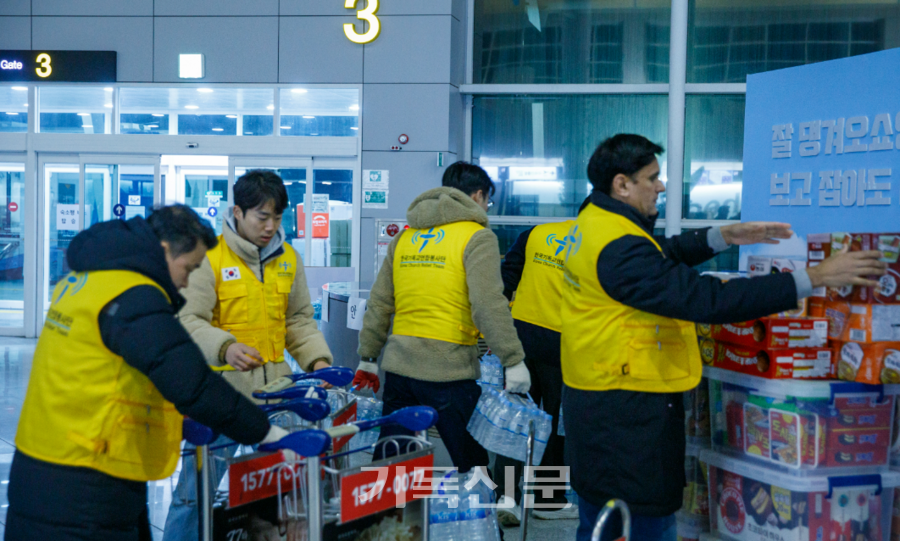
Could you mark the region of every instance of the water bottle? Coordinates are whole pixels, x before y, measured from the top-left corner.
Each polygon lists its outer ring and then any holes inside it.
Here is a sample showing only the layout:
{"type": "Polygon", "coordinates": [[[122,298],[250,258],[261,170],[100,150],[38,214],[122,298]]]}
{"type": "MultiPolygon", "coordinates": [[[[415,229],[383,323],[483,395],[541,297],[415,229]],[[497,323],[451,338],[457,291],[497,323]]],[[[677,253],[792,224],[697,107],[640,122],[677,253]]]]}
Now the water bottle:
{"type": "Polygon", "coordinates": [[[495,518],[492,514],[492,508],[493,496],[484,490],[488,488],[481,482],[477,482],[467,490],[466,485],[472,483],[473,475],[467,477],[460,487],[460,507],[459,512],[462,538],[468,541],[494,541],[495,518]]]}
{"type": "MultiPolygon", "coordinates": [[[[432,499],[429,506],[430,514],[429,538],[450,541],[467,541],[461,532],[459,512],[460,508],[458,495],[445,490],[445,485],[442,481],[438,486],[437,493],[441,497],[432,499]]],[[[450,480],[456,472],[449,472],[444,476],[444,480],[450,480]]]]}
{"type": "Polygon", "coordinates": [[[565,437],[565,430],[563,420],[563,409],[561,404],[560,406],[558,417],[558,423],[557,434],[561,437],[565,437]]]}
{"type": "Polygon", "coordinates": [[[484,508],[485,516],[483,520],[483,526],[485,539],[492,541],[500,541],[499,523],[497,517],[495,503],[496,503],[494,491],[489,488],[485,483],[479,483],[473,487],[472,493],[477,491],[478,500],[484,508]]]}

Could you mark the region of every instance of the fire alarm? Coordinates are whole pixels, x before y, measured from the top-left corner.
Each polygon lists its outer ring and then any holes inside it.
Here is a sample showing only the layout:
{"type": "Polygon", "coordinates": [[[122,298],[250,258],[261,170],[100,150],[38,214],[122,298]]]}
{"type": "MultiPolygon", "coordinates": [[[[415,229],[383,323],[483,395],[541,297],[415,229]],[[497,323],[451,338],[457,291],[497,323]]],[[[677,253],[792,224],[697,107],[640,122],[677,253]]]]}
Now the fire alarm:
{"type": "Polygon", "coordinates": [[[409,140],[409,137],[405,134],[401,134],[398,139],[401,144],[407,144],[409,140]]]}

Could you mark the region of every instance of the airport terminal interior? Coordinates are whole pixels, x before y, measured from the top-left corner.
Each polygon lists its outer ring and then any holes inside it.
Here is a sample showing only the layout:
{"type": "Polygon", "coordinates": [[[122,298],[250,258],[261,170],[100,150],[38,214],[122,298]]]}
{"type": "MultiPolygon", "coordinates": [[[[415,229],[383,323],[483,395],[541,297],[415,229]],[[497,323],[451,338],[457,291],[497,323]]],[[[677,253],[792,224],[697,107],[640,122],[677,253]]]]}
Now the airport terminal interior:
{"type": "MultiPolygon", "coordinates": [[[[496,189],[487,214],[503,257],[522,233],[536,226],[574,219],[592,190],[587,163],[599,142],[618,133],[637,133],[662,146],[659,178],[665,186],[656,203],[655,234],[669,236],[742,222],[748,77],[900,48],[900,0],[79,0],[0,0],[0,172],[0,533],[6,521],[8,473],[37,341],[42,334],[56,285],[72,271],[65,256],[73,237],[97,223],[148,216],[158,205],[187,204],[221,235],[234,202],[234,182],[251,169],[269,169],[280,175],[289,198],[281,223],[288,243],[302,259],[318,322],[339,367],[356,370],[359,328],[351,325],[359,299],[367,298],[394,236],[408,227],[406,210],[420,193],[440,186],[445,169],[459,160],[483,167],[496,189]]],[[[153,540],[161,539],[177,473],[174,478],[150,482],[148,493],[153,540]]],[[[686,493],[679,539],[700,539],[709,529],[710,501],[697,507],[686,493]]],[[[529,521],[529,539],[575,539],[578,517],[529,521]]],[[[699,272],[738,272],[747,259],[732,245],[695,269],[699,272]]],[[[446,448],[437,444],[435,464],[450,464],[446,448]]],[[[503,525],[505,539],[518,539],[522,528],[503,525]]],[[[822,90],[810,88],[810,100],[821,99],[822,90]]],[[[793,141],[809,141],[800,129],[793,141]]]]}

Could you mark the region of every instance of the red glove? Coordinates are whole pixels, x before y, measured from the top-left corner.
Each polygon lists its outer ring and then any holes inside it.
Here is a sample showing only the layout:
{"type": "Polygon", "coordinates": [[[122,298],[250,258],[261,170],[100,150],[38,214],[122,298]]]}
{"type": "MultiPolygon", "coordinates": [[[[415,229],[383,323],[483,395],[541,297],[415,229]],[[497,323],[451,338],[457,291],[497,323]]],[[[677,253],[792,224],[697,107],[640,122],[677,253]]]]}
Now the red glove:
{"type": "Polygon", "coordinates": [[[378,375],[378,367],[376,362],[362,360],[359,364],[352,383],[352,386],[360,389],[370,387],[377,393],[380,388],[380,381],[378,375]]]}

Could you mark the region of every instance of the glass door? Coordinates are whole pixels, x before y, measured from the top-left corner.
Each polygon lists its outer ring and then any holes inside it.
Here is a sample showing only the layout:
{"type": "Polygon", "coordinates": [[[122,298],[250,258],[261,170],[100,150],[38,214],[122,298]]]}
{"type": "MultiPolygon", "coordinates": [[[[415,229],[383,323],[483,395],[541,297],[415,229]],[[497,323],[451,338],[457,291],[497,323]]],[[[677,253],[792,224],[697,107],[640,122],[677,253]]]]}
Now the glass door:
{"type": "MultiPolygon", "coordinates": [[[[41,200],[43,204],[40,226],[42,240],[39,291],[38,297],[42,302],[37,328],[41,327],[50,303],[50,297],[57,282],[70,272],[66,257],[70,241],[83,229],[100,222],[115,219],[129,219],[135,216],[148,216],[154,206],[160,199],[159,156],[113,156],[82,155],[78,156],[41,156],[39,161],[41,200]]],[[[0,237],[0,250],[2,250],[2,237],[0,237]]]]}
{"type": "Polygon", "coordinates": [[[358,228],[353,225],[358,222],[353,218],[359,214],[354,208],[354,180],[357,162],[353,160],[335,160],[313,159],[312,205],[313,209],[313,242],[311,256],[311,266],[350,267],[354,266],[352,255],[359,248],[354,246],[354,238],[358,236],[358,228]]]}
{"type": "Polygon", "coordinates": [[[25,230],[25,162],[16,162],[6,163],[0,157],[0,328],[9,329],[24,329],[25,319],[25,275],[24,271],[26,243],[25,230]]]}
{"type": "Polygon", "coordinates": [[[231,180],[229,192],[233,192],[233,183],[248,171],[255,169],[265,169],[273,171],[281,177],[285,185],[289,199],[288,206],[282,217],[282,225],[285,231],[286,239],[301,257],[305,265],[317,265],[310,262],[306,255],[316,240],[316,231],[313,224],[313,215],[305,212],[305,204],[312,188],[308,185],[307,179],[311,177],[312,159],[257,159],[231,158],[230,163],[230,176],[231,180]],[[313,235],[307,235],[308,231],[313,231],[313,235]]]}

